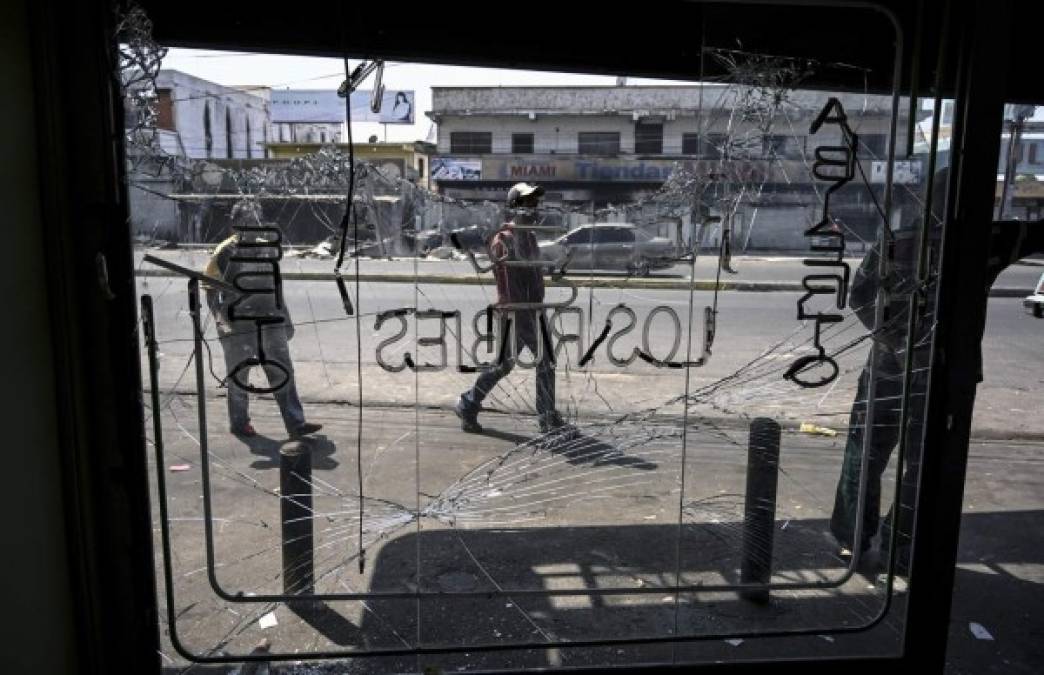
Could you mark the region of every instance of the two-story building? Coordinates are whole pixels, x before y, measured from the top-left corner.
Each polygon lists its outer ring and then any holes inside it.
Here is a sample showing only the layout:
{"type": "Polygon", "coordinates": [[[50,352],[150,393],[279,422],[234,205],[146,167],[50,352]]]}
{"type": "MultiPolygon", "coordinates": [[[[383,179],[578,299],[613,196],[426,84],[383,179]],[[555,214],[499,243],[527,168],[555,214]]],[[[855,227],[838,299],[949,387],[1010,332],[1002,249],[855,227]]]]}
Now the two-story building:
{"type": "Polygon", "coordinates": [[[217,84],[176,70],[164,69],[158,75],[156,83],[157,95],[157,127],[163,137],[169,138],[170,145],[164,147],[168,152],[194,159],[241,159],[264,158],[271,127],[267,87],[234,87],[217,84]]]}
{"type": "MultiPolygon", "coordinates": [[[[769,122],[749,119],[752,90],[736,85],[706,84],[687,86],[473,87],[435,87],[430,118],[438,124],[437,156],[432,161],[431,176],[439,191],[456,198],[502,200],[509,186],[524,179],[545,186],[547,203],[577,212],[636,202],[656,191],[679,163],[698,172],[713,172],[727,162],[729,176],[742,176],[743,185],[734,185],[735,190],[756,187],[756,194],[747,195],[733,219],[734,232],[747,248],[807,248],[801,226],[818,220],[819,197],[810,172],[814,147],[841,141],[837,127],[826,125],[812,138],[808,127],[826,99],[821,92],[788,91],[769,122]]],[[[883,190],[893,100],[888,96],[838,95],[859,135],[864,172],[878,194],[883,190]]],[[[858,237],[871,238],[880,220],[867,189],[846,189],[846,198],[836,200],[835,215],[858,237]]],[[[896,183],[919,183],[919,161],[897,167],[896,183]]]]}

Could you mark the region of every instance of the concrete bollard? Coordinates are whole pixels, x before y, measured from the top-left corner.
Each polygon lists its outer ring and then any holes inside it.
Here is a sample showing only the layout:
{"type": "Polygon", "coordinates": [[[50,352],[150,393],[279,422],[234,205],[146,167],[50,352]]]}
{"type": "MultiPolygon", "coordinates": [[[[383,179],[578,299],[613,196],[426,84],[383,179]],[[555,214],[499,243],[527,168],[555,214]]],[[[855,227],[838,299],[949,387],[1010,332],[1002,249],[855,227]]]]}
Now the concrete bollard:
{"type": "MultiPolygon", "coordinates": [[[[781,431],[780,425],[772,419],[758,418],[751,421],[749,441],[740,580],[742,584],[767,584],[771,577],[774,531],[781,431]]],[[[746,589],[739,592],[740,597],[761,604],[768,603],[770,592],[766,589],[746,589]]]]}
{"type": "Polygon", "coordinates": [[[311,453],[307,441],[295,441],[284,444],[280,449],[280,503],[283,579],[284,593],[288,595],[310,595],[314,593],[314,531],[312,498],[311,453]]]}

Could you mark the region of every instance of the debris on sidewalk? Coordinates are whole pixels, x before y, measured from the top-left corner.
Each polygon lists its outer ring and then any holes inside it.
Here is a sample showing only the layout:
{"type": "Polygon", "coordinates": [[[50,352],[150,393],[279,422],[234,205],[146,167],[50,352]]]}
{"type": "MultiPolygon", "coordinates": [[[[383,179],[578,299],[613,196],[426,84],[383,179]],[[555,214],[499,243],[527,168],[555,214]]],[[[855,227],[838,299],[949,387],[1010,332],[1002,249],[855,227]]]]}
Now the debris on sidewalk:
{"type": "Polygon", "coordinates": [[[170,466],[169,469],[172,472],[182,472],[190,470],[192,468],[190,464],[176,464],[170,466]]]}
{"type": "Polygon", "coordinates": [[[333,256],[333,242],[327,240],[320,243],[310,250],[302,253],[302,257],[329,258],[333,256]]]}
{"type": "Polygon", "coordinates": [[[827,427],[820,426],[807,422],[802,422],[799,428],[799,432],[803,433],[833,437],[837,436],[838,431],[827,427]]]}
{"type": "Polygon", "coordinates": [[[274,612],[270,612],[266,614],[259,619],[258,624],[260,628],[265,629],[273,627],[279,624],[275,616],[274,612]]]}
{"type": "Polygon", "coordinates": [[[332,258],[335,254],[337,243],[337,235],[332,235],[313,247],[309,248],[286,248],[283,255],[288,258],[317,259],[327,259],[332,258]]]}
{"type": "Polygon", "coordinates": [[[969,622],[969,628],[974,637],[979,640],[993,641],[994,637],[985,627],[978,623],[974,622],[969,622]]]}
{"type": "Polygon", "coordinates": [[[742,639],[736,638],[734,639],[726,639],[725,642],[726,642],[734,647],[737,647],[745,641],[742,639]]]}

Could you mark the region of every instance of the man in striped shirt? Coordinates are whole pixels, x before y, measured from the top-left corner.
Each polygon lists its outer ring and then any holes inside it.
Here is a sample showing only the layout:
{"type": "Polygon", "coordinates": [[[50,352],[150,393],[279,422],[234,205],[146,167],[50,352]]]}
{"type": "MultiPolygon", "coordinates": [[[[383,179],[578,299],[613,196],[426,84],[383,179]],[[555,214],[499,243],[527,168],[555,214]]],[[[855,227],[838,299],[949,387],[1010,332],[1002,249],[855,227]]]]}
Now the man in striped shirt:
{"type": "Polygon", "coordinates": [[[544,284],[538,244],[532,229],[524,227],[536,223],[534,213],[544,192],[542,187],[519,182],[508,191],[507,208],[517,210],[512,220],[504,224],[491,239],[490,250],[497,288],[499,315],[499,343],[505,353],[499,355],[497,364],[480,375],[472,388],[462,394],[455,408],[465,432],[480,433],[482,428],[477,419],[482,402],[499,381],[510,373],[520,352],[527,347],[538,360],[536,367],[536,408],[541,432],[548,433],[566,425],[555,407],[555,378],[545,313],[541,306],[544,300],[544,284]],[[513,335],[513,349],[503,338],[505,331],[513,335]],[[512,307],[521,303],[538,305],[534,307],[512,307]]]}

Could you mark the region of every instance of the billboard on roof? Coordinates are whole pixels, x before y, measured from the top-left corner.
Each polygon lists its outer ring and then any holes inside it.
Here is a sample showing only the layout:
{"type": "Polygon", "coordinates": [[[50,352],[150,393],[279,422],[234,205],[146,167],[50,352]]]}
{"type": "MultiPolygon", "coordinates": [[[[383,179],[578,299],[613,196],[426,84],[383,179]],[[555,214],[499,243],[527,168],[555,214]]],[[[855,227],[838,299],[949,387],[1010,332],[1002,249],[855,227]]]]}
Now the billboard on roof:
{"type": "MultiPolygon", "coordinates": [[[[336,90],[287,90],[272,90],[271,109],[272,123],[343,123],[346,118],[345,99],[338,96],[336,90]]],[[[413,124],[415,120],[415,97],[413,90],[385,90],[380,113],[372,113],[370,106],[371,90],[357,90],[351,94],[351,116],[353,122],[376,122],[386,124],[413,124]]]]}

